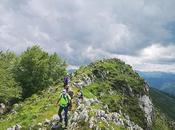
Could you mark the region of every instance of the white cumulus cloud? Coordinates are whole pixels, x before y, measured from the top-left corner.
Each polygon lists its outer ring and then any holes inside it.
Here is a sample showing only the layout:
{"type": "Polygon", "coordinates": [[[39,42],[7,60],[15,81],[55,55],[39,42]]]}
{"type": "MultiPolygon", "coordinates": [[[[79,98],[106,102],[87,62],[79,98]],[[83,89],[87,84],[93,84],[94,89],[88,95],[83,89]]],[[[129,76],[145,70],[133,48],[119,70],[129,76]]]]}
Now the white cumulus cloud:
{"type": "Polygon", "coordinates": [[[8,49],[20,53],[28,47],[36,44],[39,45],[49,52],[56,52],[68,61],[72,65],[78,66],[82,64],[86,64],[97,59],[113,57],[118,57],[130,64],[136,69],[144,70],[164,70],[165,65],[168,71],[174,71],[175,57],[174,53],[175,51],[174,44],[175,46],[175,13],[174,9],[175,1],[173,0],[165,1],[167,0],[89,0],[73,0],[75,1],[67,0],[27,0],[23,1],[19,0],[0,0],[0,50],[6,50],[8,49]]]}

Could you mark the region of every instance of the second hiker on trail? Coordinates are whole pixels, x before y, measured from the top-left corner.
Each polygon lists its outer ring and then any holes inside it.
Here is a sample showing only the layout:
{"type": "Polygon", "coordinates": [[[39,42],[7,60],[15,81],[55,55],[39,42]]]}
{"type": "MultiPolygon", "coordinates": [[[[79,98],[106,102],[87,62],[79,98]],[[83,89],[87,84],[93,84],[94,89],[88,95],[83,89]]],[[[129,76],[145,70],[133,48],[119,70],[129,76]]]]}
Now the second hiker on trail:
{"type": "Polygon", "coordinates": [[[69,79],[69,74],[67,74],[64,78],[64,87],[66,87],[69,83],[70,77],[69,79]]]}
{"type": "Polygon", "coordinates": [[[60,122],[62,122],[62,115],[61,114],[64,109],[64,119],[65,127],[67,127],[68,123],[68,111],[69,105],[71,101],[71,97],[69,95],[64,88],[61,94],[57,103],[58,104],[59,102],[59,107],[58,114],[60,118],[60,122]]]}
{"type": "Polygon", "coordinates": [[[83,100],[83,93],[79,88],[77,95],[77,106],[79,106],[83,100]]]}

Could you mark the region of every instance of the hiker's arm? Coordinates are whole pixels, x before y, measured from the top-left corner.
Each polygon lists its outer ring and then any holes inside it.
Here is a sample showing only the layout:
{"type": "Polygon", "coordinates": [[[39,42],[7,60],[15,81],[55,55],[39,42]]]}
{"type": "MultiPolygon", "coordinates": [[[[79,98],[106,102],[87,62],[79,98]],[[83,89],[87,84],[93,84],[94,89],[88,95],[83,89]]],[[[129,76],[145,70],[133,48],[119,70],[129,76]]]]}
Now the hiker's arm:
{"type": "Polygon", "coordinates": [[[57,99],[56,105],[58,105],[59,102],[61,98],[61,96],[60,94],[58,101],[57,99]]]}
{"type": "Polygon", "coordinates": [[[69,100],[68,100],[70,104],[71,100],[71,97],[68,95],[70,94],[67,95],[69,100]]]}
{"type": "Polygon", "coordinates": [[[59,98],[58,101],[56,102],[57,106],[60,100],[59,98]]]}
{"type": "Polygon", "coordinates": [[[82,101],[84,98],[84,96],[82,92],[81,91],[81,95],[82,101]]]}

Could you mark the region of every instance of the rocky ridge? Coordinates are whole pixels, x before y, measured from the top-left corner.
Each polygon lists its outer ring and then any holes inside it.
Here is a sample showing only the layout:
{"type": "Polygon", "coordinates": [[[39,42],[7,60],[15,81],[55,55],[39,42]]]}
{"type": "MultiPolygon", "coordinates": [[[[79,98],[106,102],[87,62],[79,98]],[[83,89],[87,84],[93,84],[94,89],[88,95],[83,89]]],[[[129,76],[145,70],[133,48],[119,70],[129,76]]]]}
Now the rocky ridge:
{"type": "MultiPolygon", "coordinates": [[[[127,66],[122,62],[117,59],[109,59],[111,60],[98,61],[97,63],[93,63],[89,65],[84,67],[76,72],[72,75],[72,79],[70,85],[73,90],[81,89],[85,92],[92,93],[94,97],[90,97],[85,94],[85,99],[83,103],[79,106],[69,113],[69,123],[68,130],[86,130],[92,129],[99,130],[106,129],[113,130],[118,129],[141,130],[147,130],[151,129],[154,121],[155,116],[155,111],[151,100],[149,96],[149,87],[147,83],[138,77],[137,72],[131,71],[133,69],[129,66],[125,68],[122,66],[127,66]],[[114,101],[107,104],[104,102],[105,98],[114,101]],[[104,85],[103,82],[110,82],[103,88],[99,88],[104,85]],[[111,108],[111,105],[115,105],[114,107],[115,109],[111,108]],[[94,84],[99,84],[99,86],[95,86],[94,84]],[[131,76],[131,79],[127,78],[131,76]],[[108,67],[108,63],[110,63],[108,67]],[[132,84],[134,81],[134,85],[132,84]]],[[[32,130],[38,129],[42,130],[46,130],[53,126],[56,126],[59,121],[59,116],[55,113],[52,118],[45,118],[40,124],[40,122],[36,125],[32,125],[28,128],[32,130]]],[[[47,93],[54,93],[56,90],[53,88],[49,88],[47,93]]],[[[49,106],[45,108],[47,112],[49,106]]]]}
{"type": "MultiPolygon", "coordinates": [[[[120,110],[120,113],[115,112],[113,113],[107,113],[103,110],[92,109],[87,107],[91,105],[86,105],[82,104],[82,105],[78,107],[71,119],[70,122],[72,122],[69,128],[71,130],[76,130],[78,126],[76,126],[78,121],[85,120],[85,122],[87,122],[89,118],[89,128],[94,128],[98,129],[98,125],[95,125],[99,119],[106,123],[106,124],[109,128],[110,126],[108,122],[111,121],[115,123],[115,125],[122,126],[127,129],[132,130],[140,130],[144,129],[142,128],[130,120],[130,117],[126,114],[125,113],[123,114],[120,110]],[[87,113],[92,113],[90,112],[94,112],[96,116],[89,117],[89,116],[88,115],[87,113]],[[123,119],[119,117],[124,117],[123,119]],[[86,116],[81,116],[84,115],[86,116]]],[[[153,124],[152,123],[154,116],[154,112],[153,105],[148,95],[141,95],[139,99],[139,104],[140,108],[144,111],[145,115],[145,117],[147,120],[147,124],[149,127],[153,124]]],[[[83,76],[81,80],[79,78],[79,82],[75,82],[74,85],[75,86],[79,88],[81,88],[85,87],[89,85],[95,81],[96,75],[92,75],[89,77],[86,75],[83,76]]],[[[102,77],[104,80],[106,77],[106,75],[110,72],[105,72],[104,70],[101,74],[98,70],[98,76],[102,77]]],[[[149,86],[146,84],[145,83],[144,89],[148,92],[149,90],[149,86]]],[[[133,88],[129,87],[129,92],[133,97],[132,89],[133,88]]],[[[87,104],[88,100],[84,102],[87,104]]],[[[111,128],[111,130],[115,129],[113,128],[111,128]]],[[[92,100],[91,98],[90,100],[92,100]]],[[[96,103],[98,103],[97,101],[96,103]]],[[[92,103],[93,105],[93,102],[92,103]]]]}

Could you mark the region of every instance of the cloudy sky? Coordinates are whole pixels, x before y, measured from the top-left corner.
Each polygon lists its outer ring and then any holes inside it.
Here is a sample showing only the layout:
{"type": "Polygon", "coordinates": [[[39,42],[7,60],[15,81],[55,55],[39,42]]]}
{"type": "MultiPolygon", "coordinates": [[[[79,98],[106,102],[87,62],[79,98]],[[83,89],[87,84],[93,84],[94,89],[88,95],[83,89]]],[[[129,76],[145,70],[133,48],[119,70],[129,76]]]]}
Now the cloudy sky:
{"type": "Polygon", "coordinates": [[[77,66],[88,63],[97,59],[115,57],[119,58],[132,65],[134,69],[148,71],[164,71],[175,72],[175,12],[174,10],[175,0],[99,0],[0,0],[0,50],[6,50],[8,49],[14,51],[19,54],[28,47],[36,44],[39,45],[50,53],[56,52],[68,61],[71,67],[77,66]]]}

